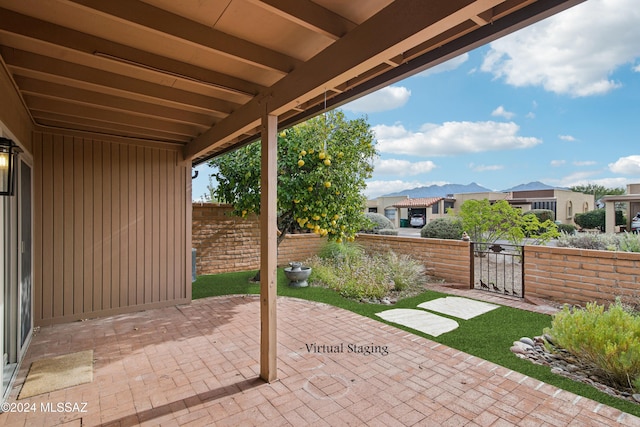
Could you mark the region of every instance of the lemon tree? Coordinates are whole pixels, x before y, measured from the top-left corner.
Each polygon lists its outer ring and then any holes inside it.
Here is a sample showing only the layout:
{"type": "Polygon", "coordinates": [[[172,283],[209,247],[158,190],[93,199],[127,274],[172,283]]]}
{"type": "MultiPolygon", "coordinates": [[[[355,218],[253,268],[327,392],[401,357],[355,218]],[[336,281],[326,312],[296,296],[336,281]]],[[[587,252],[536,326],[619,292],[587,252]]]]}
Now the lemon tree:
{"type": "MultiPolygon", "coordinates": [[[[352,239],[366,221],[364,215],[366,179],[370,178],[373,170],[372,163],[377,154],[374,145],[374,136],[365,118],[349,120],[339,109],[320,116],[281,132],[278,137],[278,227],[281,233],[278,239],[279,244],[286,234],[299,230],[308,231],[338,242],[352,239]]],[[[234,205],[234,215],[245,217],[252,213],[260,214],[260,141],[210,161],[210,165],[218,170],[213,175],[218,185],[211,190],[213,198],[234,205]]]]}

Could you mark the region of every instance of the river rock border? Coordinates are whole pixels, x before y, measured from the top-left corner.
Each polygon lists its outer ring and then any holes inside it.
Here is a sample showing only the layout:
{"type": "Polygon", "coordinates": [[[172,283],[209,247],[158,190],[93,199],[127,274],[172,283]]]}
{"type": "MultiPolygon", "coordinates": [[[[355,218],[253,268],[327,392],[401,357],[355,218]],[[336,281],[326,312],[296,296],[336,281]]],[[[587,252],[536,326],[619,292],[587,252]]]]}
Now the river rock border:
{"type": "Polygon", "coordinates": [[[533,363],[550,367],[552,373],[564,376],[569,379],[587,384],[605,393],[618,398],[636,403],[640,403],[640,394],[634,394],[630,390],[621,390],[608,385],[606,377],[602,371],[594,365],[577,359],[574,355],[563,349],[553,346],[551,337],[546,335],[532,338],[524,337],[519,340],[514,342],[511,350],[517,357],[531,361],[533,363]],[[545,343],[554,350],[548,350],[545,343]]]}

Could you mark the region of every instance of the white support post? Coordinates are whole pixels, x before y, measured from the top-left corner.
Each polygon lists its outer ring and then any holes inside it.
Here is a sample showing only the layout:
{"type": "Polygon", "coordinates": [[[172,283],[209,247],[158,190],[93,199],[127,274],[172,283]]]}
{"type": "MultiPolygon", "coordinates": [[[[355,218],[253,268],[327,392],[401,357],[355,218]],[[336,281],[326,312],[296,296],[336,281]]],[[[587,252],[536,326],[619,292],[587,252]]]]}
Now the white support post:
{"type": "Polygon", "coordinates": [[[260,254],[260,300],[261,308],[260,377],[267,382],[271,382],[277,379],[277,332],[276,327],[277,263],[277,116],[269,115],[266,111],[262,118],[261,141],[261,193],[260,226],[261,245],[260,254]]]}

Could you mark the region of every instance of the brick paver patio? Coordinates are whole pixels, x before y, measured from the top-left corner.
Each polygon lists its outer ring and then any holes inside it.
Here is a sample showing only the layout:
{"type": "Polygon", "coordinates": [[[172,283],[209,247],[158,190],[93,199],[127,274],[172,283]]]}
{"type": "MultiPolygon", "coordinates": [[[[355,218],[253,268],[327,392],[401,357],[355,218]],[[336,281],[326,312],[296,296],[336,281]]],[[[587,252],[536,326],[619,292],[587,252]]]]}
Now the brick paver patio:
{"type": "Polygon", "coordinates": [[[640,426],[640,419],[620,411],[570,393],[475,357],[373,320],[327,305],[287,298],[278,298],[279,380],[269,385],[259,380],[259,299],[255,296],[233,296],[195,300],[192,304],[42,328],[35,335],[8,402],[31,402],[37,405],[63,402],[86,403],[86,412],[56,413],[37,411],[33,413],[5,413],[0,415],[0,426],[114,426],[303,425],[336,426],[342,425],[561,426],[615,425],[640,426]],[[94,382],[17,401],[17,396],[32,361],[44,358],[89,349],[94,349],[94,382]],[[312,344],[329,346],[342,352],[313,353],[307,350],[312,344]],[[356,346],[374,346],[373,354],[350,351],[363,349],[356,346]]]}

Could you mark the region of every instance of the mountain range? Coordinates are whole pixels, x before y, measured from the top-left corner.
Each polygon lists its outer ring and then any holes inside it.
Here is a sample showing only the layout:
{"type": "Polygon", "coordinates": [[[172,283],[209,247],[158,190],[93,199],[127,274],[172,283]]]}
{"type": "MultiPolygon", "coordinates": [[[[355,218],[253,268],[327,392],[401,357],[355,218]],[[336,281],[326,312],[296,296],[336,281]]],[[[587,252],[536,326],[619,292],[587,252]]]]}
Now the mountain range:
{"type": "MultiPolygon", "coordinates": [[[[466,185],[458,184],[433,185],[404,190],[387,194],[381,197],[406,196],[410,198],[420,198],[443,197],[453,194],[457,194],[483,192],[488,192],[495,191],[484,187],[474,182],[466,185]]],[[[500,192],[523,191],[549,189],[553,189],[558,187],[550,186],[538,181],[534,181],[526,184],[521,184],[511,188],[498,191],[500,192]]]]}

